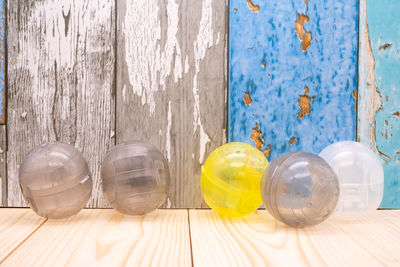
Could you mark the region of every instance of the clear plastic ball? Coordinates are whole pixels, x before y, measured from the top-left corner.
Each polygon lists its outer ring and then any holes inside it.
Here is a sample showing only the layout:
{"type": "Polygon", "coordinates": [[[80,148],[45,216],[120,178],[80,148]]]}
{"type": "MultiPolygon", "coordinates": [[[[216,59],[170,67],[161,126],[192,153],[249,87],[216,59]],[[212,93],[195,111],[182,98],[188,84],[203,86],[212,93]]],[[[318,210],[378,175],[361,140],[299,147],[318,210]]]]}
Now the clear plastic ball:
{"type": "Polygon", "coordinates": [[[82,155],[77,149],[70,145],[64,143],[56,142],[38,146],[28,153],[20,168],[19,178],[20,186],[25,200],[36,213],[41,216],[52,219],[66,218],[79,212],[87,203],[91,195],[92,189],[92,178],[86,161],[82,155]]]}
{"type": "Polygon", "coordinates": [[[262,203],[260,192],[260,183],[263,172],[268,165],[266,157],[258,149],[248,144],[235,142],[222,145],[210,154],[203,167],[201,178],[201,191],[206,202],[211,208],[220,214],[231,217],[238,217],[246,215],[256,210],[262,203]]]}
{"type": "Polygon", "coordinates": [[[334,218],[343,219],[357,219],[368,215],[378,208],[382,200],[384,188],[384,173],[382,165],[377,155],[364,145],[356,142],[348,141],[341,141],[328,146],[319,155],[326,160],[334,170],[338,176],[340,187],[340,194],[338,204],[333,215],[334,218]]]}
{"type": "Polygon", "coordinates": [[[339,184],[336,175],[327,162],[318,156],[310,153],[302,152],[290,152],[282,155],[272,160],[270,166],[264,173],[261,184],[261,192],[263,201],[266,208],[276,219],[292,227],[302,227],[315,225],[327,219],[335,209],[339,195],[339,184]]]}
{"type": "Polygon", "coordinates": [[[163,204],[167,197],[169,188],[170,177],[168,165],[167,161],[161,152],[155,147],[149,144],[138,141],[130,141],[113,147],[103,161],[101,169],[102,185],[104,196],[112,207],[123,214],[134,215],[144,215],[156,209],[163,204]]]}

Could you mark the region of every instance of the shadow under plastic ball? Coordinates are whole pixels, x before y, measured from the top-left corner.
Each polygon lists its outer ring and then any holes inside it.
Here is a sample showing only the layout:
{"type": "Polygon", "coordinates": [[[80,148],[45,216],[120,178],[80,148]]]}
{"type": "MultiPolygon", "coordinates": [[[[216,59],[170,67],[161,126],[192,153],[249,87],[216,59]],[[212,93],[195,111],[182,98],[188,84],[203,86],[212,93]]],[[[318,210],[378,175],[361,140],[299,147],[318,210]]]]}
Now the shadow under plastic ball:
{"type": "Polygon", "coordinates": [[[25,200],[36,213],[41,216],[52,219],[59,219],[69,217],[79,212],[87,203],[90,197],[92,190],[92,178],[86,161],[82,155],[77,149],[70,145],[64,143],[56,142],[38,146],[28,153],[20,168],[19,178],[20,186],[25,200]]]}
{"type": "Polygon", "coordinates": [[[358,219],[368,215],[378,208],[383,198],[384,184],[384,173],[382,165],[376,154],[364,145],[353,141],[342,141],[330,145],[323,150],[319,155],[324,158],[336,173],[340,184],[340,194],[338,204],[332,216],[337,219],[358,219]]]}
{"type": "Polygon", "coordinates": [[[281,155],[273,160],[263,176],[261,184],[261,192],[263,201],[266,208],[276,219],[290,226],[297,227],[311,226],[320,223],[329,217],[336,207],[339,195],[339,185],[336,175],[329,165],[323,159],[316,155],[304,152],[291,152],[281,155]]]}
{"type": "Polygon", "coordinates": [[[155,147],[149,144],[138,141],[130,141],[116,146],[107,154],[102,164],[101,171],[102,185],[104,196],[112,207],[116,210],[124,214],[133,215],[144,215],[156,209],[163,204],[167,197],[169,186],[170,176],[167,161],[161,152],[155,147]]]}

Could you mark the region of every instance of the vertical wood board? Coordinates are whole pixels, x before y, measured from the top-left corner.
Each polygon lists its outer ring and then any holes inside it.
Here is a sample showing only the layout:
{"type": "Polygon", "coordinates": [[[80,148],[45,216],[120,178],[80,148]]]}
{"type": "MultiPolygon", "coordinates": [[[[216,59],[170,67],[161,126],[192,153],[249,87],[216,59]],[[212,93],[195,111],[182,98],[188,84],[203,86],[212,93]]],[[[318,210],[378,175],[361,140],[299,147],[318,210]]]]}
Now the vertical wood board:
{"type": "Polygon", "coordinates": [[[6,4],[7,0],[1,0],[0,3],[0,124],[6,124],[6,4]]]}
{"type": "Polygon", "coordinates": [[[358,139],[372,148],[382,160],[384,168],[385,180],[384,198],[381,204],[381,208],[400,208],[400,101],[400,77],[399,73],[400,65],[400,18],[397,13],[400,7],[399,1],[381,0],[362,0],[360,4],[360,42],[359,65],[359,90],[358,139]]]}
{"type": "Polygon", "coordinates": [[[87,160],[94,179],[93,193],[88,207],[106,207],[100,188],[99,166],[105,154],[114,142],[113,138],[114,132],[114,49],[115,9],[113,0],[95,1],[79,1],[75,0],[61,1],[9,1],[8,5],[8,125],[8,199],[8,206],[21,206],[25,204],[20,191],[18,180],[18,169],[26,154],[37,145],[50,141],[60,141],[72,144],[81,151],[87,160]]]}
{"type": "Polygon", "coordinates": [[[256,145],[267,156],[273,158],[284,152],[291,151],[305,151],[318,153],[326,146],[335,141],[355,139],[356,122],[357,68],[358,0],[295,1],[291,0],[277,1],[248,1],[230,0],[229,73],[229,102],[228,118],[229,130],[228,135],[229,141],[239,141],[256,145]]]}
{"type": "Polygon", "coordinates": [[[0,180],[0,202],[1,200],[0,206],[7,206],[7,136],[6,125],[1,125],[0,128],[0,180]]]}
{"type": "Polygon", "coordinates": [[[117,0],[117,111],[116,134],[118,143],[134,139],[148,142],[158,147],[168,159],[171,173],[170,194],[164,207],[173,208],[192,207],[199,208],[205,205],[200,192],[200,181],[201,167],[210,152],[226,141],[226,85],[227,1],[212,0],[192,1],[174,0],[117,0]]]}

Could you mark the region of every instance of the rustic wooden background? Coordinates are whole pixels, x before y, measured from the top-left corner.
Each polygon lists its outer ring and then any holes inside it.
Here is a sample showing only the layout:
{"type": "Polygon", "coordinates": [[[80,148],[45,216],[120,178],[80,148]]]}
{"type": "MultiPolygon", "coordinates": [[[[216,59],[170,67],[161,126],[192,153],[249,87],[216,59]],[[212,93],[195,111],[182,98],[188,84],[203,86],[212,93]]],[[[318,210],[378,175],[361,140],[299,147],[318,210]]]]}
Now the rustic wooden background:
{"type": "Polygon", "coordinates": [[[381,207],[400,208],[400,121],[400,82],[398,72],[400,65],[399,1],[385,0],[274,0],[270,1],[256,0],[66,0],[9,0],[0,2],[1,15],[0,30],[0,169],[3,206],[25,206],[18,184],[18,168],[28,151],[44,142],[57,140],[70,143],[82,151],[89,163],[94,179],[93,195],[87,207],[108,207],[101,193],[99,169],[102,160],[111,146],[129,139],[145,140],[159,147],[169,160],[172,177],[170,196],[164,206],[170,208],[205,208],[199,186],[201,166],[211,151],[228,140],[248,142],[260,148],[269,159],[289,150],[305,150],[317,153],[331,142],[347,139],[358,140],[369,145],[383,160],[385,168],[385,196],[381,207]]]}

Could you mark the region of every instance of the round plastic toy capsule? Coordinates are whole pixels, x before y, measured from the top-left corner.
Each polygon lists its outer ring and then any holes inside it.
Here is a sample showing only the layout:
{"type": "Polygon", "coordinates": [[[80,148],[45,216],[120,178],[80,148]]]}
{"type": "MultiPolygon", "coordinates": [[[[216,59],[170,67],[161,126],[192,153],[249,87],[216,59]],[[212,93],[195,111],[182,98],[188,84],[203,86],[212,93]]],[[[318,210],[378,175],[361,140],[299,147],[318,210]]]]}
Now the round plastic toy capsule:
{"type": "Polygon", "coordinates": [[[262,203],[260,192],[260,183],[263,172],[268,165],[266,157],[258,149],[248,144],[235,142],[222,145],[210,154],[203,167],[201,178],[201,192],[208,206],[222,215],[232,217],[238,217],[246,215],[256,210],[262,203]]]}
{"type": "Polygon", "coordinates": [[[66,218],[77,213],[85,206],[89,199],[92,191],[92,178],[86,161],[80,152],[71,145],[57,142],[38,146],[31,151],[26,157],[21,166],[19,176],[20,186],[25,200],[38,215],[52,219],[66,218]]]}
{"type": "Polygon", "coordinates": [[[328,146],[319,155],[326,160],[334,170],[338,176],[340,187],[340,194],[338,204],[333,215],[334,218],[343,219],[357,219],[368,215],[378,208],[382,200],[384,188],[384,174],[382,165],[375,153],[362,144],[350,141],[341,141],[328,146]]]}
{"type": "Polygon", "coordinates": [[[262,179],[261,186],[262,199],[267,210],[278,220],[292,227],[302,227],[315,225],[327,219],[335,209],[339,195],[339,184],[336,175],[329,165],[323,159],[316,155],[304,152],[291,152],[282,155],[274,159],[264,174],[262,179]]]}
{"type": "Polygon", "coordinates": [[[123,214],[134,215],[144,215],[156,209],[163,204],[167,197],[170,177],[167,161],[161,152],[154,146],[138,141],[131,141],[118,145],[111,149],[103,161],[101,169],[102,185],[104,196],[112,207],[123,214]]]}

